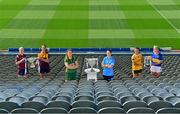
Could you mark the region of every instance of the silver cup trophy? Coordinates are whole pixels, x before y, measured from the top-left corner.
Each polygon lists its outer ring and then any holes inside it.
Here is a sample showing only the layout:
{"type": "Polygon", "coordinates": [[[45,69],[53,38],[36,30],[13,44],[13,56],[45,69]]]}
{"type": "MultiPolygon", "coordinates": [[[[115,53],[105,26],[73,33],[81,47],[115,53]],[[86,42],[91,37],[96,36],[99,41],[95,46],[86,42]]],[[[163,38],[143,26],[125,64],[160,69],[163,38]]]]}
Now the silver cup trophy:
{"type": "Polygon", "coordinates": [[[147,67],[145,66],[150,66],[151,64],[151,62],[148,58],[148,56],[145,56],[144,59],[144,66],[147,67]]]}
{"type": "Polygon", "coordinates": [[[31,58],[27,58],[27,60],[30,64],[30,68],[35,68],[35,66],[34,62],[35,62],[37,58],[35,57],[29,57],[31,58]]]}
{"type": "Polygon", "coordinates": [[[96,66],[97,69],[98,67],[98,58],[86,58],[86,66],[88,69],[90,65],[91,71],[91,72],[95,72],[94,71],[93,67],[96,66]]]}

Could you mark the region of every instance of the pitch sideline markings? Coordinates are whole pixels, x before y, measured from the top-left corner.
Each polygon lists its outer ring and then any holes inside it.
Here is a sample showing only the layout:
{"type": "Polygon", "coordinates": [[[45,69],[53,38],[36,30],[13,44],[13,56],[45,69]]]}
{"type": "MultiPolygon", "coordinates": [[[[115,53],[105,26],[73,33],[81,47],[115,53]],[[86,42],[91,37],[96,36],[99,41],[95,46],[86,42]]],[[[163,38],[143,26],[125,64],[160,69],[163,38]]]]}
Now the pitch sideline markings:
{"type": "Polygon", "coordinates": [[[150,0],[147,0],[148,3],[161,15],[173,28],[180,34],[180,29],[178,29],[173,25],[175,24],[173,24],[168,20],[166,16],[165,16],[152,4],[150,0]]]}

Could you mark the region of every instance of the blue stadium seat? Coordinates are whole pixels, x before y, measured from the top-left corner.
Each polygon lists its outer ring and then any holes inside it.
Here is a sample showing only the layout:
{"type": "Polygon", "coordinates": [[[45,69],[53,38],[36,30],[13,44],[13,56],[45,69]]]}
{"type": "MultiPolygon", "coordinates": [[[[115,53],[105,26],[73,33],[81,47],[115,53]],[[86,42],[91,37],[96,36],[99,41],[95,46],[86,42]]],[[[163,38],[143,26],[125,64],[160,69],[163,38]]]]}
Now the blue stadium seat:
{"type": "Polygon", "coordinates": [[[31,49],[32,53],[37,53],[41,51],[41,49],[39,48],[33,48],[31,49]]]}
{"type": "Polygon", "coordinates": [[[120,52],[121,50],[121,48],[111,48],[111,51],[114,52],[120,52]]]}
{"type": "Polygon", "coordinates": [[[81,50],[81,48],[72,48],[70,49],[74,52],[80,52],[81,50]]]}
{"type": "Polygon", "coordinates": [[[24,48],[25,53],[31,53],[33,51],[31,49],[33,48],[24,48]]]}
{"type": "Polygon", "coordinates": [[[8,52],[14,53],[18,53],[19,52],[19,48],[8,48],[8,52]]]}
{"type": "Polygon", "coordinates": [[[98,48],[89,48],[91,52],[99,52],[101,50],[98,48]]]}
{"type": "Polygon", "coordinates": [[[122,48],[119,50],[125,52],[123,51],[127,52],[130,52],[131,51],[130,48],[122,48]]]}
{"type": "Polygon", "coordinates": [[[67,51],[67,48],[60,48],[60,52],[63,53],[67,51]]]}
{"type": "Polygon", "coordinates": [[[140,48],[140,51],[143,52],[150,52],[152,50],[149,48],[140,48]]]}
{"type": "Polygon", "coordinates": [[[89,52],[90,50],[90,48],[81,48],[80,51],[83,52],[89,52]]]}
{"type": "Polygon", "coordinates": [[[58,53],[60,52],[60,48],[51,48],[50,47],[49,52],[58,53]]]}
{"type": "Polygon", "coordinates": [[[99,48],[99,51],[104,52],[108,51],[106,50],[110,48],[99,48]]]}

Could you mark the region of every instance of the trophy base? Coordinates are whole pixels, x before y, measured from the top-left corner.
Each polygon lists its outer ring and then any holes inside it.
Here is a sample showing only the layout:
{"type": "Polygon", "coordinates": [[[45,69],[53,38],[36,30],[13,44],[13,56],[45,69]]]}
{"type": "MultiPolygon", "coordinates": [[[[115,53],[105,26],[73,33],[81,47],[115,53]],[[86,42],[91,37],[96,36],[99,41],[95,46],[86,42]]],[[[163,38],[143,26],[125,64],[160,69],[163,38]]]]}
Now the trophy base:
{"type": "Polygon", "coordinates": [[[35,68],[35,66],[36,65],[32,64],[31,63],[30,68],[35,68]]]}
{"type": "Polygon", "coordinates": [[[97,73],[101,71],[100,70],[95,68],[91,69],[92,68],[87,68],[89,69],[85,69],[85,71],[87,74],[87,80],[94,80],[96,83],[97,79],[97,73]],[[93,71],[92,72],[92,70],[93,70],[93,71]]]}

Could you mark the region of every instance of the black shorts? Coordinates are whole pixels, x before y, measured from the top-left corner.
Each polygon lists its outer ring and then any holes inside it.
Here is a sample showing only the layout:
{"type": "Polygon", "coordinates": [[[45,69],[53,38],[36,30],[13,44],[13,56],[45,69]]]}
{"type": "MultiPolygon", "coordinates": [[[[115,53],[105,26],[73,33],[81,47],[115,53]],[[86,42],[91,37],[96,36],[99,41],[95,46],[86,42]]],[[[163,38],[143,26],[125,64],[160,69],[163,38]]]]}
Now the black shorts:
{"type": "Polygon", "coordinates": [[[41,66],[40,67],[39,72],[43,74],[45,73],[49,73],[50,72],[50,68],[48,63],[47,65],[41,66]]]}
{"type": "Polygon", "coordinates": [[[115,77],[113,76],[107,76],[103,75],[104,79],[108,81],[110,81],[115,77]]]}
{"type": "Polygon", "coordinates": [[[25,76],[27,73],[27,69],[23,68],[25,69],[19,68],[18,71],[18,75],[23,76],[25,76]]]}
{"type": "Polygon", "coordinates": [[[133,74],[137,74],[142,73],[142,69],[138,70],[133,70],[133,74]]]}

